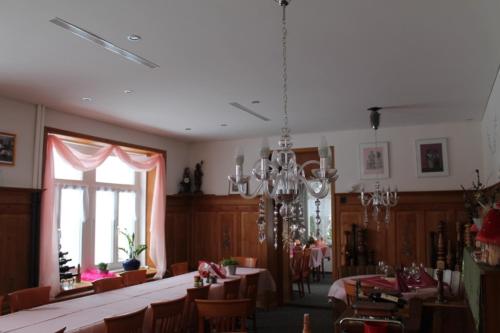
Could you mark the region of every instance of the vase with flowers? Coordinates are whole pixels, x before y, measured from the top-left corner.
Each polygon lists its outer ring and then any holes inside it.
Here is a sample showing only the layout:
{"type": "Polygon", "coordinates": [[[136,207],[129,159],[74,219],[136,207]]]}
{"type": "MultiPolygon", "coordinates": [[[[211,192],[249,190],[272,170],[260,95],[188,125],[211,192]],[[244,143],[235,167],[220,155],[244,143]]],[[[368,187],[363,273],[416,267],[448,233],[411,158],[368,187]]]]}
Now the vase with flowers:
{"type": "Polygon", "coordinates": [[[139,269],[141,263],[137,258],[141,253],[147,249],[147,246],[144,244],[136,244],[135,239],[135,233],[129,234],[127,232],[120,230],[120,234],[126,238],[128,246],[127,248],[119,247],[119,249],[127,254],[128,259],[123,262],[122,265],[125,271],[135,270],[139,269]]]}

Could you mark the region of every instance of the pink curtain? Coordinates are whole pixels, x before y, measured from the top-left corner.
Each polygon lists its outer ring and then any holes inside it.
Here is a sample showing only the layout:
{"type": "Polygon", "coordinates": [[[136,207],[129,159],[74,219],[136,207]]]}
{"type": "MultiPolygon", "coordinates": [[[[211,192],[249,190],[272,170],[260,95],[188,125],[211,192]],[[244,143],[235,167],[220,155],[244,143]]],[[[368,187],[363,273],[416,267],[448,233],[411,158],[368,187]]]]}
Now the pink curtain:
{"type": "Polygon", "coordinates": [[[55,151],[74,168],[81,171],[89,171],[98,167],[113,153],[122,161],[130,167],[137,171],[149,171],[155,169],[156,173],[152,201],[149,253],[156,266],[157,272],[157,277],[162,277],[166,270],[165,236],[165,162],[162,154],[156,154],[143,161],[134,161],[120,146],[109,145],[100,149],[93,155],[87,155],[74,150],[67,146],[64,142],[54,135],[47,135],[47,153],[45,166],[44,183],[45,191],[42,197],[42,206],[40,240],[40,256],[39,285],[51,285],[51,295],[55,296],[60,290],[59,276],[58,253],[57,222],[55,217],[54,192],[54,155],[55,151]]]}

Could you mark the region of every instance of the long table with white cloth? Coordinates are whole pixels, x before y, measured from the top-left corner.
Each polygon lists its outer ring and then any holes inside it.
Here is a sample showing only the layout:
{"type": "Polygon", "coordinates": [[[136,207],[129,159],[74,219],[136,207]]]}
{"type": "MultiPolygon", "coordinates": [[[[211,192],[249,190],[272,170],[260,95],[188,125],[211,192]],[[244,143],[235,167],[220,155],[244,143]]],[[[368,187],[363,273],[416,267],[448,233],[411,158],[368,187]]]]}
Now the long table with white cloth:
{"type": "MultiPolygon", "coordinates": [[[[66,332],[95,333],[105,333],[103,318],[115,316],[135,311],[148,307],[144,324],[144,332],[149,333],[152,317],[150,303],[172,300],[185,296],[187,288],[192,288],[194,284],[194,277],[199,272],[192,272],[186,274],[102,293],[95,294],[65,301],[52,303],[38,307],[6,315],[0,317],[0,333],[50,333],[66,327],[66,332]]],[[[245,284],[244,275],[260,272],[258,294],[262,295],[269,291],[276,291],[276,285],[270,273],[266,269],[238,267],[234,276],[229,276],[225,279],[218,279],[217,283],[210,286],[209,299],[221,299],[223,295],[223,282],[233,279],[242,278],[241,290],[244,290],[245,284]]]]}

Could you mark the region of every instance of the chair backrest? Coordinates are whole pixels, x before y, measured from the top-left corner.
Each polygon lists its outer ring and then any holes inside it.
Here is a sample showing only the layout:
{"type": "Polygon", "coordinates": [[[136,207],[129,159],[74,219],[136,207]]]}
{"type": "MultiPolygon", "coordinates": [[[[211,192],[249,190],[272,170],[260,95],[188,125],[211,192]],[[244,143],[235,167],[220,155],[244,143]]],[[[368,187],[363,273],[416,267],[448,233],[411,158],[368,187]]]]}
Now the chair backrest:
{"type": "Polygon", "coordinates": [[[105,292],[108,291],[121,288],[124,286],[123,283],[123,279],[120,275],[120,277],[116,277],[106,278],[100,279],[93,282],[94,291],[97,293],[105,292]]]}
{"type": "MultiPolygon", "coordinates": [[[[443,270],[443,282],[449,286],[452,295],[454,296],[463,297],[463,289],[464,289],[462,277],[462,272],[453,270],[445,269],[447,270],[443,270]]],[[[428,275],[431,275],[437,281],[437,269],[431,269],[425,268],[426,272],[433,273],[428,275]]]]}
{"type": "Polygon", "coordinates": [[[104,318],[104,321],[106,329],[106,333],[143,333],[143,326],[144,318],[147,307],[138,311],[119,316],[104,318]]]}
{"type": "Polygon", "coordinates": [[[210,332],[234,332],[238,331],[242,332],[246,331],[246,319],[249,315],[252,301],[249,299],[240,299],[236,300],[195,300],[198,311],[198,332],[201,333],[205,332],[205,320],[209,321],[208,322],[210,332]]]}
{"type": "Polygon", "coordinates": [[[245,281],[246,283],[244,293],[244,298],[248,298],[253,300],[254,301],[256,300],[258,292],[258,286],[259,282],[260,272],[256,272],[258,273],[249,274],[245,276],[245,281]]]}
{"type": "Polygon", "coordinates": [[[244,267],[253,268],[257,267],[257,258],[253,257],[232,257],[234,260],[238,261],[238,266],[240,267],[244,267]]]}
{"type": "Polygon", "coordinates": [[[140,284],[145,282],[146,280],[146,270],[142,269],[143,270],[139,270],[127,271],[122,273],[119,275],[123,278],[123,282],[124,286],[130,286],[140,284]]]}
{"type": "Polygon", "coordinates": [[[306,248],[303,252],[302,267],[302,272],[305,276],[306,275],[310,273],[310,264],[311,250],[310,248],[306,248]]]}
{"type": "Polygon", "coordinates": [[[292,275],[297,276],[302,274],[303,264],[303,250],[294,252],[293,256],[290,262],[290,266],[292,274],[292,275]]]}
{"type": "Polygon", "coordinates": [[[8,295],[11,313],[25,309],[27,309],[43,305],[49,303],[50,286],[44,286],[42,287],[29,288],[16,291],[9,294],[8,295]]]}
{"type": "Polygon", "coordinates": [[[184,324],[184,331],[194,331],[197,326],[196,324],[198,315],[197,312],[195,302],[196,299],[204,299],[204,300],[208,299],[209,292],[210,288],[210,284],[205,286],[196,288],[191,288],[187,289],[187,293],[185,305],[185,309],[184,313],[185,315],[184,324]]]}
{"type": "Polygon", "coordinates": [[[177,333],[182,331],[182,325],[183,313],[185,305],[186,297],[187,296],[171,301],[152,303],[151,302],[151,306],[153,315],[152,324],[151,328],[153,333],[177,333]]]}
{"type": "Polygon", "coordinates": [[[224,287],[223,285],[224,293],[224,299],[227,300],[234,299],[238,299],[240,294],[240,289],[241,279],[234,279],[236,280],[232,280],[224,282],[224,287]]]}
{"type": "Polygon", "coordinates": [[[61,333],[65,332],[66,328],[67,327],[63,327],[63,328],[53,333],[61,333]]]}
{"type": "MultiPolygon", "coordinates": [[[[344,281],[344,287],[346,294],[347,306],[351,306],[355,300],[356,296],[356,281],[347,279],[345,280],[344,281]]],[[[364,284],[365,283],[361,283],[361,290],[363,294],[363,295],[367,296],[372,292],[373,292],[374,288],[373,286],[364,284]]]]}
{"type": "Polygon", "coordinates": [[[181,262],[173,264],[170,266],[172,275],[175,276],[183,274],[188,273],[188,262],[181,262]]]}

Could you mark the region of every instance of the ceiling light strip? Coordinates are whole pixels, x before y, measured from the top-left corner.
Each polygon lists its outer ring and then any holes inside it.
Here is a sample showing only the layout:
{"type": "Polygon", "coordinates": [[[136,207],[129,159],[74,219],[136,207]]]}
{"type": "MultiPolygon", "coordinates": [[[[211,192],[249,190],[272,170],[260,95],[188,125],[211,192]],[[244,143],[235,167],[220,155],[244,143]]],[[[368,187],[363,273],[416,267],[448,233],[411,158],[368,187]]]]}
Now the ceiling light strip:
{"type": "Polygon", "coordinates": [[[154,69],[160,66],[144,58],[119,47],[93,33],[79,27],[60,18],[57,17],[49,21],[71,32],[76,35],[110,51],[138,64],[142,64],[150,68],[154,69]]]}
{"type": "Polygon", "coordinates": [[[270,119],[257,113],[254,111],[244,106],[239,103],[235,102],[231,102],[230,105],[241,110],[250,114],[264,121],[269,121],[270,119]]]}

